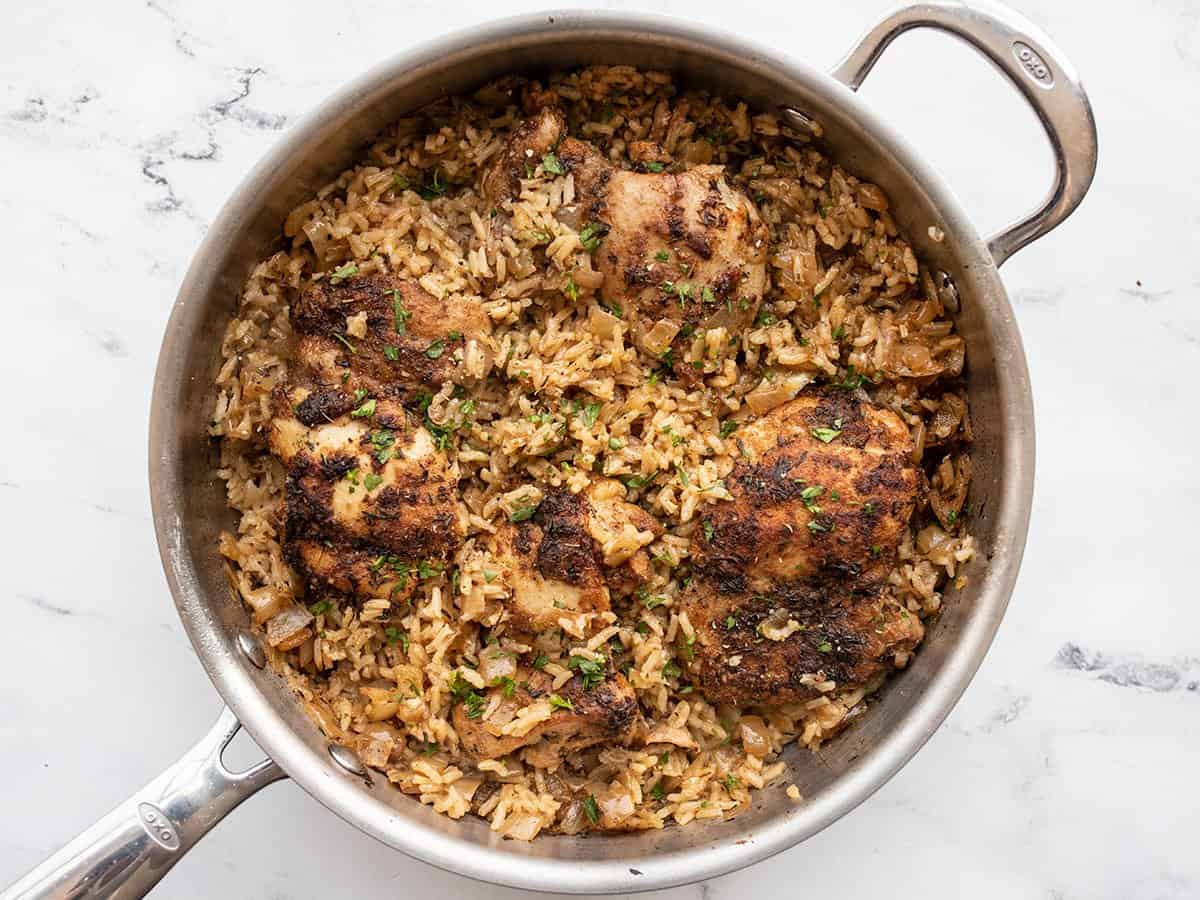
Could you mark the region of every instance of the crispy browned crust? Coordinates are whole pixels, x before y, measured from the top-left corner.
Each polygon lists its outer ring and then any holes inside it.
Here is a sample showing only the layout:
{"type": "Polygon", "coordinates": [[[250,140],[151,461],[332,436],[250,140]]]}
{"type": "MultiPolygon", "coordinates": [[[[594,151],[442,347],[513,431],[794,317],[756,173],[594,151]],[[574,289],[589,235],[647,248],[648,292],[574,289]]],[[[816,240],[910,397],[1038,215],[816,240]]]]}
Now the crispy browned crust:
{"type": "Polygon", "coordinates": [[[530,170],[540,164],[544,155],[552,150],[559,142],[566,129],[564,117],[557,109],[546,108],[523,121],[513,129],[504,150],[494,164],[484,175],[481,184],[481,192],[489,202],[496,203],[508,197],[515,197],[519,191],[521,178],[530,170]]]}
{"type": "MultiPolygon", "coordinates": [[[[635,692],[623,675],[614,672],[603,682],[589,689],[584,687],[580,675],[565,684],[555,693],[571,705],[571,709],[557,708],[549,719],[524,736],[500,736],[482,720],[470,718],[464,705],[456,705],[451,719],[464,748],[478,759],[494,759],[545,740],[560,758],[600,742],[619,738],[628,743],[643,734],[644,723],[635,692]]],[[[550,678],[538,670],[522,669],[518,675],[519,686],[507,702],[521,708],[551,692],[550,678]]]]}
{"type": "Polygon", "coordinates": [[[707,512],[691,546],[697,574],[681,601],[698,633],[696,652],[701,687],[713,702],[778,703],[807,697],[813,692],[799,683],[802,677],[820,672],[840,683],[860,683],[878,671],[880,658],[917,643],[921,625],[883,603],[881,592],[918,497],[922,476],[912,461],[912,444],[906,427],[893,413],[870,406],[841,391],[829,390],[796,398],[738,433],[743,457],[726,479],[734,500],[707,512]],[[758,626],[775,610],[774,617],[794,618],[804,629],[779,642],[763,639],[758,626]],[[835,428],[841,433],[827,444],[813,436],[812,429],[835,428]]]}
{"type": "Polygon", "coordinates": [[[375,397],[409,398],[420,392],[435,392],[444,382],[466,380],[455,356],[466,340],[488,334],[487,317],[479,303],[451,296],[439,301],[412,281],[381,274],[353,278],[332,286],[328,280],[317,281],[301,294],[292,313],[299,339],[295,357],[305,371],[299,374],[318,386],[337,389],[350,394],[360,389],[375,397]],[[357,337],[346,334],[346,317],[366,313],[367,336],[357,337]],[[403,311],[402,333],[398,331],[395,304],[398,297],[403,311]],[[431,357],[430,347],[440,341],[441,353],[431,357]]]}

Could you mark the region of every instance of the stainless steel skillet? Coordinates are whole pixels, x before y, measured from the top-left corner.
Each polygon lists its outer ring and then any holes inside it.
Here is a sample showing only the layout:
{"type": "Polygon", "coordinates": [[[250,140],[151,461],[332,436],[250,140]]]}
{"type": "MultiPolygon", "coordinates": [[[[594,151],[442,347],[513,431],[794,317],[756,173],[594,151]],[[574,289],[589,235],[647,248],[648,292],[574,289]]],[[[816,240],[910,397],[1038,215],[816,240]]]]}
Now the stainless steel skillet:
{"type": "Polygon", "coordinates": [[[172,767],[0,896],[6,898],[142,896],[213,824],[260,788],[288,775],[344,820],[413,857],[479,879],[530,889],[575,892],[630,892],[687,883],[739,869],[798,843],[850,811],[892,776],[941,724],[983,659],[1012,593],[1024,545],[1032,496],[1034,453],[1033,411],[1023,348],[997,267],[1014,252],[1051,230],[1075,209],[1090,185],[1096,162],[1096,130],[1088,102],[1075,73],[1047,36],[1009,9],[992,4],[927,3],[900,8],[869,32],[830,75],[716,31],[639,14],[567,12],[520,17],[466,31],[389,60],[341,90],[287,134],[239,187],[211,227],[181,287],[160,353],[150,421],[150,483],[160,551],[175,603],[198,655],[228,706],[212,731],[172,767]],[[815,118],[835,159],[888,191],[895,214],[925,260],[940,271],[948,303],[962,302],[957,321],[967,343],[976,448],[970,526],[983,551],[966,590],[951,594],[919,653],[850,730],[815,754],[794,749],[786,756],[807,802],[796,806],[779,790],[759,792],[752,807],[733,821],[609,837],[544,837],[531,844],[501,841],[478,819],[449,820],[396,791],[345,748],[331,747],[264,663],[244,609],[229,587],[215,549],[217,532],[231,523],[221,487],[212,474],[212,448],[204,433],[221,336],[251,263],[271,248],[287,211],[351,162],[357,150],[386,122],[440,96],[465,91],[496,75],[601,62],[672,70],[682,80],[744,98],[759,109],[779,108],[798,127],[815,118]],[[888,44],[906,29],[935,28],[963,39],[997,66],[1036,110],[1054,150],[1056,168],[1052,190],[1040,208],[994,237],[982,241],[941,179],[854,93],[888,44]],[[270,757],[247,771],[233,774],[220,762],[223,748],[242,723],[270,757]]]}

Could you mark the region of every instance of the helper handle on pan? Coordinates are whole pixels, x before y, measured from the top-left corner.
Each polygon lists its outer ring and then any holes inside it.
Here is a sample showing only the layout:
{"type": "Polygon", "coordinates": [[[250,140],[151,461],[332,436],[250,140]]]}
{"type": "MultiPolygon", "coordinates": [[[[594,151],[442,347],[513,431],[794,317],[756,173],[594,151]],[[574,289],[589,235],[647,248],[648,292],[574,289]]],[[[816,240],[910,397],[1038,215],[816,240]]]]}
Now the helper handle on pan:
{"type": "Polygon", "coordinates": [[[0,900],[31,900],[104,897],[125,899],[143,897],[197,841],[241,802],[265,786],[286,776],[272,760],[265,760],[240,773],[231,773],[223,764],[220,755],[241,726],[235,715],[226,707],[212,730],[167,770],[0,895],[0,900]]]}
{"type": "Polygon", "coordinates": [[[1074,211],[1090,187],[1097,163],[1097,131],[1090,103],[1076,72],[1050,38],[1018,13],[997,3],[975,0],[970,7],[956,2],[919,3],[898,9],[873,28],[833,71],[833,76],[856,91],[888,45],[899,35],[913,28],[935,28],[961,38],[997,66],[1021,93],[1040,119],[1054,152],[1056,173],[1052,189],[1040,207],[987,241],[989,249],[997,267],[1018,250],[1055,228],[1074,211]]]}

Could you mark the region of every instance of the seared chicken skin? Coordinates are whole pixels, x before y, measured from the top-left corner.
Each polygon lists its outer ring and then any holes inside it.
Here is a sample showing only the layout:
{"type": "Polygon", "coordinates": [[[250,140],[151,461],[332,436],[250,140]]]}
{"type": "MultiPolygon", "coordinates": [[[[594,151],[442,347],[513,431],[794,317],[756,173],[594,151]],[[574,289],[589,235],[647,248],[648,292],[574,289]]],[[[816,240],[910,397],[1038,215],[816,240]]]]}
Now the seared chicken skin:
{"type": "Polygon", "coordinates": [[[696,662],[699,685],[711,701],[741,704],[788,702],[812,696],[811,676],[817,673],[842,684],[864,682],[885,666],[887,657],[917,644],[923,634],[919,620],[884,597],[883,588],[922,485],[922,475],[912,461],[913,445],[906,426],[897,416],[836,390],[798,397],[735,433],[742,458],[726,479],[734,501],[712,507],[692,541],[696,575],[680,599],[696,631],[696,662]]]}
{"type": "Polygon", "coordinates": [[[700,165],[678,174],[663,172],[640,173],[614,167],[588,143],[567,137],[563,115],[554,109],[544,109],[516,129],[500,159],[483,178],[482,190],[493,202],[514,194],[523,175],[553,150],[562,168],[573,176],[583,221],[608,229],[595,255],[596,267],[605,276],[600,295],[607,301],[617,301],[636,321],[632,331],[641,348],[659,356],[680,333],[726,327],[732,336],[753,323],[767,283],[768,230],[751,200],[727,182],[723,166],[700,165]]]}
{"type": "Polygon", "coordinates": [[[299,334],[297,366],[288,385],[276,390],[269,439],[270,449],[287,468],[285,541],[292,561],[315,584],[362,597],[404,597],[415,587],[418,563],[448,559],[463,538],[457,511],[457,468],[436,446],[433,437],[400,402],[418,388],[438,389],[444,381],[459,377],[448,342],[442,355],[430,358],[426,336],[456,325],[479,337],[487,324],[464,303],[437,319],[434,300],[413,284],[379,275],[333,286],[323,282],[305,291],[295,309],[295,323],[299,334]]]}
{"type": "Polygon", "coordinates": [[[303,292],[294,308],[294,324],[300,336],[295,358],[315,383],[352,395],[357,390],[366,390],[370,396],[408,398],[420,392],[436,392],[444,382],[466,383],[471,380],[462,362],[467,352],[487,356],[486,339],[491,324],[480,303],[451,295],[439,301],[414,282],[387,275],[373,275],[332,284],[327,280],[317,282],[303,292]]]}
{"type": "Polygon", "coordinates": [[[558,627],[558,618],[584,612],[606,612],[610,607],[612,586],[638,584],[649,575],[649,560],[643,549],[631,553],[611,549],[618,538],[628,537],[640,548],[662,534],[662,527],[656,519],[636,505],[623,501],[624,487],[618,482],[600,478],[585,492],[577,495],[565,490],[548,491],[530,520],[504,524],[491,539],[492,559],[503,569],[513,593],[508,605],[508,620],[520,631],[534,632],[558,627]]]}
{"type": "Polygon", "coordinates": [[[623,675],[615,672],[598,684],[585,686],[583,676],[577,675],[553,693],[550,677],[537,669],[520,669],[507,698],[502,688],[491,688],[488,698],[499,693],[502,701],[486,722],[482,717],[483,706],[459,703],[453,711],[452,722],[466,750],[479,759],[496,759],[522,748],[535,748],[540,764],[552,769],[568,755],[602,741],[618,738],[633,740],[643,734],[644,724],[635,692],[623,675]],[[504,734],[504,725],[511,721],[518,711],[539,699],[554,697],[551,716],[522,735],[504,734]]]}

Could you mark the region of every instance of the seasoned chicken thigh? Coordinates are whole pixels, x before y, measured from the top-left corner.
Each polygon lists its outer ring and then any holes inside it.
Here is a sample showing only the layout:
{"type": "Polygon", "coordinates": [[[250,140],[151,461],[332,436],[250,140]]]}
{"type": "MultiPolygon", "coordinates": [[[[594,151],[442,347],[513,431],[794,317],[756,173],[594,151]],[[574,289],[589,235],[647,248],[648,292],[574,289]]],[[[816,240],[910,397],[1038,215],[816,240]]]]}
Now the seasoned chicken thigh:
{"type": "Polygon", "coordinates": [[[812,676],[819,672],[840,683],[861,683],[882,667],[887,656],[916,645],[921,635],[920,621],[885,598],[883,588],[921,487],[921,473],[912,461],[913,445],[906,426],[895,414],[833,390],[799,397],[735,433],[742,459],[725,479],[734,500],[711,508],[692,542],[696,575],[681,601],[697,633],[696,654],[700,685],[712,702],[779,703],[810,696],[812,676]]]}
{"type": "Polygon", "coordinates": [[[454,709],[452,721],[465,749],[479,759],[495,759],[525,747],[538,754],[538,765],[554,770],[569,755],[599,742],[615,738],[634,739],[642,733],[644,724],[635,692],[623,675],[614,672],[598,684],[587,684],[579,674],[553,693],[550,677],[537,669],[521,669],[506,697],[504,688],[494,687],[472,703],[460,703],[454,709]],[[545,702],[551,711],[549,716],[529,728],[521,727],[518,711],[538,702],[545,702]],[[483,713],[493,696],[501,697],[500,705],[484,720],[483,713]]]}
{"type": "Polygon", "coordinates": [[[504,524],[492,538],[491,557],[502,568],[513,593],[507,609],[510,623],[519,630],[533,632],[558,627],[559,618],[585,612],[604,612],[610,608],[612,587],[638,583],[649,574],[649,561],[643,547],[662,534],[662,527],[652,515],[622,499],[625,488],[618,482],[600,478],[578,496],[562,489],[547,492],[532,517],[527,521],[504,524]]]}
{"type": "MultiPolygon", "coordinates": [[[[431,358],[424,335],[430,333],[436,318],[432,299],[413,284],[377,275],[335,287],[323,283],[307,290],[296,305],[295,322],[300,335],[296,367],[288,384],[276,391],[267,443],[287,469],[285,541],[291,560],[316,584],[363,597],[406,597],[415,585],[418,562],[446,560],[463,538],[457,511],[457,469],[401,401],[417,388],[437,388],[460,375],[455,360],[444,360],[450,350],[431,358]]],[[[445,321],[472,328],[471,334],[482,336],[485,330],[465,305],[445,321]]]]}
{"type": "Polygon", "coordinates": [[[480,303],[451,295],[439,301],[414,282],[388,275],[372,275],[333,284],[328,280],[318,281],[302,293],[294,308],[294,324],[300,336],[295,357],[315,383],[351,394],[362,389],[372,396],[408,398],[422,391],[434,393],[446,382],[467,383],[485,374],[491,360],[486,340],[491,325],[480,303]]]}
{"type": "Polygon", "coordinates": [[[494,201],[515,191],[520,179],[552,151],[562,168],[573,176],[582,220],[607,230],[594,259],[604,279],[600,294],[608,302],[615,301],[634,318],[633,333],[641,349],[659,356],[673,343],[678,334],[724,327],[733,335],[752,324],[767,285],[768,230],[751,200],[727,182],[723,166],[701,165],[678,174],[663,172],[640,173],[614,167],[588,143],[567,137],[561,113],[546,108],[516,129],[505,152],[483,179],[483,191],[494,201]]]}

